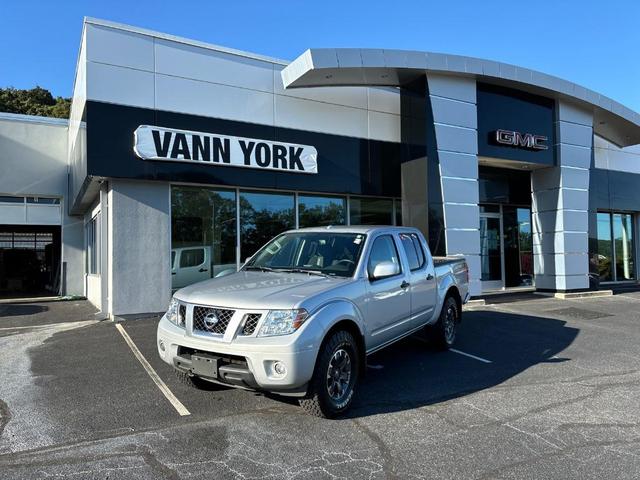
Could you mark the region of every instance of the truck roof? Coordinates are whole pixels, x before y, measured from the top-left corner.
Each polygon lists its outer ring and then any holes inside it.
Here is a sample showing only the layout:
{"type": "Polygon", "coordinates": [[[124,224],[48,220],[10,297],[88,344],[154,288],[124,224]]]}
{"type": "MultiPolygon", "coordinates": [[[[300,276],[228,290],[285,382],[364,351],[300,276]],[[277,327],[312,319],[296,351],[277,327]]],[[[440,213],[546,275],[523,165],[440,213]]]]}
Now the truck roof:
{"type": "Polygon", "coordinates": [[[308,227],[290,231],[324,232],[331,231],[347,233],[353,233],[368,234],[383,231],[394,231],[398,230],[405,231],[413,231],[418,232],[418,230],[412,227],[393,226],[385,225],[353,225],[349,226],[338,225],[334,226],[308,227]]]}

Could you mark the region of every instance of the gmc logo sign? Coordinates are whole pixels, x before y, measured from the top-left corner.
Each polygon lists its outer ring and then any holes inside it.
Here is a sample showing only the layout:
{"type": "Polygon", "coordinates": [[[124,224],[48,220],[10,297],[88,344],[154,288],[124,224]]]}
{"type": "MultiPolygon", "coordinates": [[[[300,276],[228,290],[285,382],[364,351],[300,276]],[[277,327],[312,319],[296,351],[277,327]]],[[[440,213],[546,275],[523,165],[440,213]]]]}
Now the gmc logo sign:
{"type": "Polygon", "coordinates": [[[495,141],[500,144],[521,148],[536,150],[547,150],[548,146],[544,143],[548,140],[548,137],[540,135],[535,135],[528,133],[523,134],[519,132],[515,131],[499,129],[495,133],[495,141]]]}

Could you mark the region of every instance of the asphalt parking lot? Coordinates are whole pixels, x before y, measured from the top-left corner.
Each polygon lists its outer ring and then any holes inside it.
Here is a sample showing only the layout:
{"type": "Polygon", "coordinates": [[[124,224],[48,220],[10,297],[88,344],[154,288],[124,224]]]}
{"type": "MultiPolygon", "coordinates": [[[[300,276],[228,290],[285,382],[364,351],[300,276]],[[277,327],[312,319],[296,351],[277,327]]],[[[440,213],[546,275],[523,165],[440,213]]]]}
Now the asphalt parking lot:
{"type": "Polygon", "coordinates": [[[216,388],[203,392],[181,385],[155,352],[155,317],[121,324],[133,343],[188,413],[180,416],[139,361],[114,323],[97,319],[89,303],[76,301],[0,306],[0,478],[161,479],[198,478],[446,478],[491,478],[636,479],[640,477],[640,292],[605,298],[560,300],[532,295],[525,301],[476,307],[466,310],[455,352],[436,353],[419,336],[407,339],[369,358],[369,367],[350,415],[334,421],[307,417],[293,401],[240,390],[216,388]]]}

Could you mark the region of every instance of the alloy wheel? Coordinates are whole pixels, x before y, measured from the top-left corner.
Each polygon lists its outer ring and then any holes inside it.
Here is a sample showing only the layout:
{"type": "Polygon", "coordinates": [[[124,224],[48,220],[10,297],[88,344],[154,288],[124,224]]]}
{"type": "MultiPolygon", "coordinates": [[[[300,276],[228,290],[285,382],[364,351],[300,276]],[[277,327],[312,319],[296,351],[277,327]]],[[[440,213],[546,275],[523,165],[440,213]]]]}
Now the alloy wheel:
{"type": "Polygon", "coordinates": [[[350,388],[350,383],[352,375],[352,363],[350,355],[346,350],[341,348],[334,353],[329,363],[327,371],[327,391],[330,397],[334,402],[338,403],[348,396],[350,388]]]}
{"type": "Polygon", "coordinates": [[[453,305],[449,305],[447,309],[446,314],[444,320],[444,331],[446,343],[450,345],[454,343],[455,337],[455,326],[457,317],[457,313],[456,309],[453,305]]]}

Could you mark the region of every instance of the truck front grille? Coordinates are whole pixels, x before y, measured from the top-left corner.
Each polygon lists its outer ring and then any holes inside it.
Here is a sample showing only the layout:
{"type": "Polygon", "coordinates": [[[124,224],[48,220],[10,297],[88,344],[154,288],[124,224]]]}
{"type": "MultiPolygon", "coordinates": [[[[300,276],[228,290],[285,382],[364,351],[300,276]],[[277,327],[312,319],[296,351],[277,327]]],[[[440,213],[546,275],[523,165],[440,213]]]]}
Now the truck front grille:
{"type": "Polygon", "coordinates": [[[204,332],[224,335],[229,323],[235,312],[235,310],[214,308],[208,307],[195,306],[193,310],[193,330],[204,332]]]}
{"type": "Polygon", "coordinates": [[[257,313],[246,314],[242,330],[242,335],[247,336],[252,335],[255,331],[259,321],[262,315],[257,313]]]}
{"type": "Polygon", "coordinates": [[[179,304],[178,317],[178,325],[182,327],[185,327],[186,323],[186,305],[182,304],[179,304]]]}

